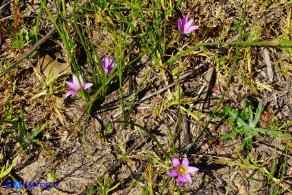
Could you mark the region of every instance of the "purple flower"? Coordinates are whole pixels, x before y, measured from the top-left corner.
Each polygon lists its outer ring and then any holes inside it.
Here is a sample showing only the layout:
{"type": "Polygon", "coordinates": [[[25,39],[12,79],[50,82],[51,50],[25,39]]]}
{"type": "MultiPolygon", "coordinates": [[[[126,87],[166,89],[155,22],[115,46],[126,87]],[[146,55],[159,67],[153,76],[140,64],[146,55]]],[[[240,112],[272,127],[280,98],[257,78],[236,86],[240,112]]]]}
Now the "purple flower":
{"type": "Polygon", "coordinates": [[[192,180],[190,176],[190,173],[194,173],[198,171],[199,169],[195,167],[189,166],[189,161],[187,157],[184,157],[182,161],[182,163],[181,164],[177,158],[172,158],[172,162],[175,169],[170,172],[169,175],[169,176],[174,177],[178,177],[178,184],[181,186],[185,181],[189,181],[187,182],[192,183],[192,180]]]}
{"type": "Polygon", "coordinates": [[[113,59],[110,63],[108,58],[106,55],[104,58],[103,64],[104,72],[109,75],[110,75],[111,72],[114,66],[115,59],[114,61],[113,59]]]}
{"type": "Polygon", "coordinates": [[[178,19],[178,28],[180,35],[185,34],[191,33],[193,31],[198,29],[200,27],[196,25],[192,26],[191,26],[193,22],[193,19],[192,19],[188,21],[187,22],[188,18],[188,14],[181,20],[182,19],[178,19]]]}
{"type": "Polygon", "coordinates": [[[79,82],[76,76],[75,75],[71,76],[73,77],[73,82],[68,82],[66,81],[67,86],[70,88],[70,91],[67,92],[65,96],[66,97],[71,95],[74,94],[78,93],[81,89],[82,87],[84,91],[85,90],[89,88],[94,84],[90,83],[84,83],[84,82],[81,76],[79,76],[79,82]]]}

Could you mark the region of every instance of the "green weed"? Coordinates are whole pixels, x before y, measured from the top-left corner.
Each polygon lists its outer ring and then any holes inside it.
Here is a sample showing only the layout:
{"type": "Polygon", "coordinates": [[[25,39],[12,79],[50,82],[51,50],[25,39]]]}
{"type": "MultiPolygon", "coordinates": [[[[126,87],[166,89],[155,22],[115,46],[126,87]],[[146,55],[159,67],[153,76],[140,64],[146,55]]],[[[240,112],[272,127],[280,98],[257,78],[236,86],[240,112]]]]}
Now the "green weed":
{"type": "Polygon", "coordinates": [[[17,158],[13,159],[13,160],[11,164],[9,164],[8,160],[5,165],[1,166],[0,175],[0,181],[2,181],[2,177],[3,178],[9,174],[14,166],[15,166],[17,162],[17,158]]]}
{"type": "Polygon", "coordinates": [[[18,121],[19,122],[8,122],[12,124],[13,128],[11,129],[7,129],[3,131],[2,130],[2,134],[7,133],[10,135],[11,139],[20,144],[20,149],[23,150],[33,143],[37,143],[38,141],[37,137],[45,128],[48,122],[40,126],[33,129],[31,133],[29,133],[29,131],[26,126],[24,119],[24,115],[22,109],[19,114],[18,121]]]}
{"type": "Polygon", "coordinates": [[[226,122],[230,124],[232,126],[232,130],[230,133],[220,136],[220,140],[224,140],[228,139],[233,138],[239,135],[243,135],[245,137],[244,138],[239,148],[240,152],[241,151],[246,148],[250,148],[252,147],[253,139],[263,135],[269,135],[278,138],[290,138],[291,136],[290,134],[279,131],[268,129],[266,129],[258,127],[258,125],[262,111],[262,105],[261,101],[258,105],[258,109],[257,107],[255,114],[249,101],[245,99],[244,103],[244,107],[242,110],[230,108],[227,104],[226,106],[225,104],[224,111],[220,113],[226,116],[226,122]]]}
{"type": "Polygon", "coordinates": [[[28,44],[32,44],[36,43],[37,39],[37,33],[33,27],[33,29],[29,31],[25,28],[23,28],[18,34],[17,32],[15,39],[12,44],[12,48],[18,49],[24,47],[24,46],[28,46],[28,44]]]}
{"type": "Polygon", "coordinates": [[[96,189],[98,193],[98,194],[103,195],[107,195],[112,191],[117,188],[120,184],[118,183],[113,186],[112,187],[112,182],[109,176],[108,175],[107,173],[103,178],[102,178],[98,176],[97,177],[97,189],[96,189]]]}

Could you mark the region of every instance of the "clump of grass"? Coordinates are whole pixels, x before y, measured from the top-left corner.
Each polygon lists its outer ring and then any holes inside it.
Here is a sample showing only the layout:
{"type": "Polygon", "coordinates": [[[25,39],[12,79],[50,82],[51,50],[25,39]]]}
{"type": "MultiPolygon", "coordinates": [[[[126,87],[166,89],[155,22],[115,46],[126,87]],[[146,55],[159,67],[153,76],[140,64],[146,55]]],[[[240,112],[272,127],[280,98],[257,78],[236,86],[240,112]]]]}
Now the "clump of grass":
{"type": "Polygon", "coordinates": [[[12,128],[6,129],[0,133],[2,134],[0,135],[9,134],[12,140],[13,140],[20,145],[20,149],[23,150],[34,143],[37,143],[38,141],[37,137],[45,128],[47,124],[47,122],[44,124],[40,126],[33,129],[31,133],[30,133],[25,124],[23,111],[20,111],[19,116],[19,117],[16,122],[4,121],[0,121],[0,122],[4,123],[8,123],[12,125],[12,128]]]}

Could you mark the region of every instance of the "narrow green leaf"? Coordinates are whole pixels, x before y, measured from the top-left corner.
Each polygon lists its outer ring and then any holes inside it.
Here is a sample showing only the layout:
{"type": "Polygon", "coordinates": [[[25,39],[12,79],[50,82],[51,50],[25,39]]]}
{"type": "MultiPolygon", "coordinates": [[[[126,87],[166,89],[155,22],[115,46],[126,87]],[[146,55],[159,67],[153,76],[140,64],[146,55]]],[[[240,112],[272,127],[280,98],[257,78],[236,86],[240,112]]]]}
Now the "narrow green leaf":
{"type": "Polygon", "coordinates": [[[258,122],[260,118],[260,115],[262,111],[262,103],[260,102],[256,111],[255,117],[251,125],[254,129],[256,127],[258,122]]]}
{"type": "Polygon", "coordinates": [[[249,126],[240,118],[239,118],[237,113],[233,112],[233,110],[229,109],[228,112],[228,114],[232,117],[237,120],[238,126],[249,126]]]}
{"type": "Polygon", "coordinates": [[[35,128],[35,129],[30,137],[32,139],[33,139],[42,131],[43,131],[48,123],[48,120],[46,123],[39,127],[35,128]]]}
{"type": "Polygon", "coordinates": [[[1,167],[0,178],[1,179],[3,178],[11,172],[12,168],[16,165],[17,161],[17,158],[15,158],[12,162],[10,166],[8,161],[5,163],[7,164],[1,167]]]}
{"type": "Polygon", "coordinates": [[[252,107],[250,106],[248,107],[249,119],[248,117],[249,121],[249,124],[252,128],[253,126],[252,127],[253,121],[253,114],[252,107]]]}
{"type": "Polygon", "coordinates": [[[259,128],[255,128],[254,130],[264,134],[270,135],[277,138],[291,138],[291,134],[287,133],[283,133],[279,131],[267,129],[259,128]]]}

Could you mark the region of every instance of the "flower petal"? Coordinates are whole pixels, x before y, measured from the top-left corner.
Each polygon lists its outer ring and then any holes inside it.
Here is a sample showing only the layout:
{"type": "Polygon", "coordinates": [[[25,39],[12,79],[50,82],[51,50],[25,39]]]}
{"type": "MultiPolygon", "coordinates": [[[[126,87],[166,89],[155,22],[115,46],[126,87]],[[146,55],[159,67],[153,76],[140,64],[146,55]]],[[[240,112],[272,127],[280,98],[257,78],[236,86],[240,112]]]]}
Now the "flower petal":
{"type": "Polygon", "coordinates": [[[191,33],[193,31],[198,29],[200,27],[195,25],[193,26],[190,27],[190,28],[185,31],[185,33],[191,33]]]}
{"type": "Polygon", "coordinates": [[[189,182],[190,183],[192,183],[192,179],[190,175],[190,173],[189,175],[188,173],[184,175],[185,180],[189,182]]]}
{"type": "Polygon", "coordinates": [[[84,91],[85,90],[89,88],[94,84],[91,83],[85,83],[83,86],[84,91]]]}
{"type": "Polygon", "coordinates": [[[71,82],[66,81],[67,86],[71,89],[75,89],[75,84],[71,82]]]}
{"type": "Polygon", "coordinates": [[[109,75],[111,72],[115,64],[114,65],[115,60],[112,60],[108,66],[108,69],[106,73],[109,75]]]}
{"type": "Polygon", "coordinates": [[[71,76],[74,78],[72,79],[75,86],[76,87],[80,86],[79,85],[79,82],[76,76],[75,75],[71,76]]]}
{"type": "Polygon", "coordinates": [[[84,81],[81,75],[79,77],[80,85],[83,86],[84,85],[84,81]]]}
{"type": "Polygon", "coordinates": [[[199,169],[195,167],[189,166],[187,168],[187,173],[194,173],[198,171],[199,169]]]}
{"type": "Polygon", "coordinates": [[[181,165],[181,164],[177,158],[172,158],[172,162],[173,166],[177,168],[177,167],[181,165]]]}
{"type": "Polygon", "coordinates": [[[184,29],[183,28],[182,20],[180,19],[178,19],[178,30],[184,29]]]}
{"type": "Polygon", "coordinates": [[[184,157],[182,161],[182,165],[186,167],[188,167],[189,163],[189,161],[187,157],[184,157]]]}
{"type": "Polygon", "coordinates": [[[174,177],[178,176],[178,173],[176,169],[174,170],[172,170],[169,174],[170,177],[174,177]]]}
{"type": "Polygon", "coordinates": [[[109,65],[112,69],[114,66],[115,59],[113,59],[109,65]]]}
{"type": "Polygon", "coordinates": [[[109,63],[107,55],[106,57],[105,55],[103,64],[104,68],[108,68],[109,63]]]}
{"type": "Polygon", "coordinates": [[[188,30],[191,26],[193,22],[193,19],[189,20],[184,26],[184,31],[188,31],[188,30]]]}
{"type": "Polygon", "coordinates": [[[188,14],[183,18],[182,24],[184,27],[187,22],[189,14],[188,14]]]}
{"type": "Polygon", "coordinates": [[[68,91],[65,96],[66,97],[70,96],[70,95],[78,93],[76,91],[72,89],[73,90],[68,91]]]}
{"type": "Polygon", "coordinates": [[[181,185],[183,184],[185,180],[184,176],[178,175],[178,184],[181,185]]]}
{"type": "Polygon", "coordinates": [[[107,74],[109,74],[109,69],[108,68],[104,68],[104,72],[107,74]]]}

